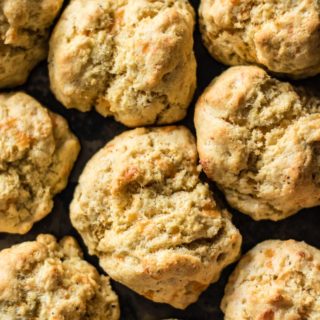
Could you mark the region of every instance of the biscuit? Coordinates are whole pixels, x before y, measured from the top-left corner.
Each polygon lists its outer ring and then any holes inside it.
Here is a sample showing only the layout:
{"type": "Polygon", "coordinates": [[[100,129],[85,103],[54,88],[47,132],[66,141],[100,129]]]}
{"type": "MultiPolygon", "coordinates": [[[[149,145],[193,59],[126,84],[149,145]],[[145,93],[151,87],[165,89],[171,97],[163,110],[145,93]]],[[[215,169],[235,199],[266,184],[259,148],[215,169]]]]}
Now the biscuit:
{"type": "Polygon", "coordinates": [[[151,300],[170,304],[175,307],[183,309],[197,300],[199,295],[213,282],[217,281],[223,268],[234,261],[238,257],[241,243],[241,237],[238,231],[232,224],[227,211],[218,209],[207,184],[201,183],[199,176],[200,168],[197,164],[197,154],[194,138],[185,127],[164,127],[146,129],[142,128],[126,132],[113,139],[90,160],[80,178],[71,206],[71,221],[83,238],[91,254],[97,255],[100,259],[100,264],[111,277],[151,300]]]}
{"type": "Polygon", "coordinates": [[[292,240],[285,241],[275,240],[270,240],[261,243],[247,253],[241,260],[230,278],[225,290],[225,294],[221,304],[221,308],[225,314],[225,320],[247,320],[251,319],[262,320],[287,320],[300,319],[316,320],[320,319],[320,254],[319,250],[303,242],[299,242],[292,240]]]}
{"type": "Polygon", "coordinates": [[[213,57],[223,63],[228,65],[257,64],[266,68],[273,72],[295,78],[302,78],[317,75],[320,71],[320,6],[319,1],[310,0],[290,1],[277,0],[273,1],[262,1],[252,0],[248,1],[228,0],[201,0],[201,4],[199,9],[201,33],[206,46],[213,57]]]}
{"type": "Polygon", "coordinates": [[[27,79],[31,70],[42,60],[46,58],[48,49],[48,38],[49,28],[59,11],[63,3],[63,0],[1,0],[0,5],[0,88],[16,86],[24,83],[27,79]]]}
{"type": "Polygon", "coordinates": [[[288,83],[281,82],[269,76],[260,68],[252,66],[232,67],[212,82],[197,102],[195,114],[195,124],[198,140],[197,145],[202,166],[208,177],[215,181],[225,194],[228,201],[235,208],[257,220],[264,219],[278,220],[283,219],[297,212],[301,209],[320,205],[320,100],[302,90],[294,87],[288,83]]]}
{"type": "Polygon", "coordinates": [[[162,1],[144,0],[72,0],[64,12],[54,31],[50,42],[49,69],[51,88],[56,97],[66,108],[75,108],[83,112],[88,111],[93,107],[104,116],[113,116],[117,120],[130,127],[154,124],[164,124],[178,121],[185,117],[188,105],[191,101],[196,85],[196,65],[193,49],[194,12],[187,0],[166,0],[162,1]]]}
{"type": "Polygon", "coordinates": [[[77,157],[80,148],[78,140],[70,131],[66,122],[62,117],[47,110],[31,97],[23,92],[7,94],[0,94],[0,232],[17,233],[25,233],[29,231],[34,223],[44,217],[51,211],[53,204],[52,197],[66,187],[69,174],[77,157]]]}
{"type": "Polygon", "coordinates": [[[118,298],[111,288],[108,277],[100,276],[94,267],[82,259],[82,253],[75,240],[71,237],[66,237],[58,243],[52,235],[39,235],[36,241],[22,243],[0,252],[0,319],[22,319],[55,320],[61,319],[68,320],[119,320],[119,311],[118,298]]]}

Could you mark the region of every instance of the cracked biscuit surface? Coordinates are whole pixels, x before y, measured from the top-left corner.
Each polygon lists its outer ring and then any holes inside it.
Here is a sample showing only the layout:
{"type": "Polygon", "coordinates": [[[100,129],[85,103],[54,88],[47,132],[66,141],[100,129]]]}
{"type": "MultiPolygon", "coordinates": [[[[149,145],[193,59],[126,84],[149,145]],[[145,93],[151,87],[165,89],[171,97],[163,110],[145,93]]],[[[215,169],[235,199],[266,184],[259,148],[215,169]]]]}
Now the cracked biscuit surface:
{"type": "Polygon", "coordinates": [[[29,231],[34,223],[44,217],[51,211],[53,204],[52,197],[66,187],[69,174],[77,157],[80,147],[77,138],[71,133],[65,120],[60,116],[51,112],[45,108],[33,98],[22,92],[0,95],[0,232],[19,233],[23,234],[29,231]]]}
{"type": "Polygon", "coordinates": [[[257,67],[241,67],[232,67],[212,82],[197,102],[195,114],[195,124],[198,140],[197,145],[202,166],[208,177],[215,181],[225,194],[228,201],[232,206],[258,220],[262,219],[281,220],[305,208],[320,205],[320,99],[308,94],[303,90],[295,88],[288,83],[281,82],[267,75],[265,71],[257,67]]]}
{"type": "Polygon", "coordinates": [[[108,277],[100,276],[94,267],[82,259],[82,253],[76,241],[71,237],[65,237],[58,243],[52,235],[39,235],[35,241],[22,243],[0,252],[0,320],[18,319],[49,320],[119,320],[119,312],[118,298],[111,288],[108,277]]]}
{"type": "Polygon", "coordinates": [[[91,254],[98,255],[101,265],[110,276],[153,301],[171,304],[177,308],[184,308],[197,300],[199,295],[213,282],[218,280],[221,270],[238,257],[241,243],[241,236],[230,220],[228,212],[218,209],[207,184],[201,183],[199,176],[200,168],[197,164],[198,159],[194,138],[185,127],[146,128],[141,128],[123,133],[111,141],[90,160],[80,178],[71,206],[71,222],[82,236],[91,254]]]}
{"type": "Polygon", "coordinates": [[[292,240],[285,241],[275,240],[269,240],[259,244],[247,253],[240,261],[230,278],[225,290],[225,294],[221,304],[221,308],[225,314],[225,320],[253,320],[301,320],[305,319],[312,320],[316,320],[320,319],[320,254],[319,250],[303,242],[299,242],[292,240]]]}
{"type": "Polygon", "coordinates": [[[258,0],[241,1],[235,0],[201,0],[199,12],[201,30],[204,42],[213,57],[227,65],[258,64],[263,66],[274,72],[295,78],[301,78],[315,75],[320,72],[320,57],[318,53],[320,49],[320,4],[318,0],[285,1],[281,0],[258,0]]]}
{"type": "Polygon", "coordinates": [[[59,11],[63,3],[63,0],[2,0],[0,3],[0,87],[10,87],[23,84],[26,80],[31,70],[42,60],[47,56],[49,28],[59,11]]]}
{"type": "Polygon", "coordinates": [[[104,116],[113,116],[117,120],[130,127],[153,124],[162,124],[175,122],[184,118],[196,86],[196,65],[193,49],[194,12],[187,0],[166,0],[162,1],[144,0],[72,0],[64,12],[54,31],[50,42],[49,69],[51,88],[57,98],[68,108],[76,108],[83,112],[88,111],[93,107],[104,116]]]}

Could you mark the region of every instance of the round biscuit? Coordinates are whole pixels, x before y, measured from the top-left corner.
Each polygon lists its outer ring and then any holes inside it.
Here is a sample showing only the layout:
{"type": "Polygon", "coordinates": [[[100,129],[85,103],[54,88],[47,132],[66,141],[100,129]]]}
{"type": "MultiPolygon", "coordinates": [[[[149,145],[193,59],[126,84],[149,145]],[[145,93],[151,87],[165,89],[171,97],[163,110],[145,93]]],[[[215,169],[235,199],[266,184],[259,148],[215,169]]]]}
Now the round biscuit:
{"type": "Polygon", "coordinates": [[[98,255],[101,265],[111,278],[122,283],[142,295],[156,302],[168,303],[177,308],[184,308],[197,300],[199,295],[213,282],[217,281],[223,268],[234,261],[238,257],[241,243],[241,237],[238,231],[232,224],[228,212],[218,209],[207,184],[201,183],[199,176],[200,168],[197,164],[198,160],[194,138],[185,127],[163,127],[161,128],[141,128],[123,133],[112,140],[89,161],[81,176],[70,208],[72,225],[79,231],[91,254],[98,255]]]}
{"type": "Polygon", "coordinates": [[[82,258],[82,253],[76,241],[71,237],[65,237],[58,243],[54,236],[48,235],[38,235],[36,241],[22,243],[0,251],[0,301],[1,319],[26,319],[55,320],[59,319],[70,320],[118,320],[120,311],[117,297],[111,288],[108,277],[99,275],[96,269],[82,258]]]}
{"type": "Polygon", "coordinates": [[[0,232],[17,233],[23,234],[29,231],[35,222],[46,216],[51,210],[53,206],[53,197],[66,187],[68,177],[79,152],[80,146],[77,138],[71,133],[67,123],[61,116],[51,112],[30,96],[21,92],[5,94],[0,94],[0,232]]]}
{"type": "Polygon", "coordinates": [[[304,90],[296,88],[289,84],[270,77],[262,68],[251,66],[240,66],[230,68],[211,83],[199,99],[196,105],[195,116],[195,124],[197,135],[197,145],[202,166],[208,177],[216,182],[225,195],[230,205],[257,220],[265,219],[280,220],[296,213],[302,209],[320,205],[320,98],[311,95],[304,90]]]}
{"type": "Polygon", "coordinates": [[[66,108],[75,108],[84,112],[94,108],[104,116],[112,116],[117,120],[130,127],[154,124],[164,124],[176,122],[184,118],[196,86],[196,64],[193,47],[194,10],[187,0],[166,0],[162,1],[144,0],[72,0],[66,9],[54,30],[50,43],[49,70],[51,88],[56,97],[66,108]]]}
{"type": "Polygon", "coordinates": [[[201,0],[199,11],[201,33],[206,46],[213,57],[224,64],[231,65],[256,64],[262,66],[275,73],[294,78],[303,78],[313,76],[320,72],[320,3],[316,0],[285,1],[281,0],[270,1],[252,0],[248,1],[222,0],[201,0]]]}
{"type": "Polygon", "coordinates": [[[299,242],[292,240],[285,241],[275,240],[269,240],[259,244],[247,253],[241,260],[229,279],[222,302],[221,307],[225,315],[225,320],[247,320],[251,319],[264,320],[284,320],[301,319],[316,320],[320,318],[320,251],[317,249],[303,242],[299,242]]]}

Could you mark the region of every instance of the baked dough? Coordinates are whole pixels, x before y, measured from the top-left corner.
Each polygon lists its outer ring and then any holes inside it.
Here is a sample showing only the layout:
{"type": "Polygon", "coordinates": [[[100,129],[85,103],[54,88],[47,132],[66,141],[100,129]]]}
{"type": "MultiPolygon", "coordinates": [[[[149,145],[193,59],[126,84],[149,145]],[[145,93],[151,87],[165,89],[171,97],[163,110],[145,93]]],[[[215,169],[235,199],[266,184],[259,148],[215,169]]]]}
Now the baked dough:
{"type": "Polygon", "coordinates": [[[269,1],[253,0],[246,1],[230,0],[202,0],[199,11],[200,19],[200,26],[204,42],[213,57],[227,65],[256,64],[263,66],[273,72],[295,78],[303,78],[315,75],[320,72],[320,1],[312,0],[286,1],[282,0],[269,1]]]}
{"type": "Polygon", "coordinates": [[[197,102],[195,114],[195,125],[197,133],[199,155],[204,170],[208,177],[215,181],[226,196],[229,203],[240,211],[249,215],[256,220],[265,219],[278,220],[286,218],[304,208],[320,205],[320,99],[308,94],[303,90],[295,88],[288,83],[281,82],[269,76],[262,69],[252,66],[241,67],[232,67],[212,82],[197,102]]]}
{"type": "Polygon", "coordinates": [[[0,0],[0,88],[16,86],[24,83],[27,79],[31,70],[42,60],[46,59],[48,48],[48,38],[49,28],[59,11],[63,3],[63,0],[0,0]]]}
{"type": "Polygon", "coordinates": [[[51,211],[53,204],[52,197],[66,187],[69,174],[77,157],[80,148],[78,140],[70,131],[66,122],[62,117],[47,110],[33,98],[21,92],[6,94],[0,94],[0,232],[19,233],[23,234],[29,231],[34,223],[44,217],[51,211]]]}
{"type": "Polygon", "coordinates": [[[294,320],[292,319],[300,320],[305,319],[312,320],[316,320],[320,319],[320,254],[319,250],[303,242],[299,242],[292,240],[286,241],[274,240],[270,240],[261,243],[247,253],[241,260],[230,278],[225,290],[225,294],[221,306],[225,314],[225,320],[294,320]]]}
{"type": "Polygon", "coordinates": [[[177,308],[183,309],[197,300],[199,295],[213,282],[217,281],[223,268],[234,261],[238,257],[241,243],[241,237],[237,229],[232,224],[226,210],[219,210],[212,196],[208,186],[199,180],[200,167],[196,166],[198,160],[194,138],[185,127],[163,127],[149,129],[141,128],[123,133],[111,141],[90,160],[80,178],[71,206],[71,221],[83,238],[91,254],[98,255],[101,265],[111,278],[122,283],[142,295],[156,302],[168,303],[177,308]]]}
{"type": "Polygon", "coordinates": [[[53,33],[50,44],[49,65],[51,88],[56,97],[66,108],[76,108],[84,113],[93,107],[104,116],[113,116],[117,120],[130,127],[154,124],[173,123],[184,118],[196,86],[196,65],[193,49],[194,12],[187,0],[165,0],[161,1],[145,0],[72,0],[64,12],[53,33]]]}
{"type": "Polygon", "coordinates": [[[52,235],[39,235],[36,241],[22,243],[0,252],[0,319],[63,320],[119,320],[119,312],[118,298],[111,288],[108,277],[100,276],[94,267],[82,259],[82,253],[75,240],[71,237],[66,237],[58,243],[52,235]]]}

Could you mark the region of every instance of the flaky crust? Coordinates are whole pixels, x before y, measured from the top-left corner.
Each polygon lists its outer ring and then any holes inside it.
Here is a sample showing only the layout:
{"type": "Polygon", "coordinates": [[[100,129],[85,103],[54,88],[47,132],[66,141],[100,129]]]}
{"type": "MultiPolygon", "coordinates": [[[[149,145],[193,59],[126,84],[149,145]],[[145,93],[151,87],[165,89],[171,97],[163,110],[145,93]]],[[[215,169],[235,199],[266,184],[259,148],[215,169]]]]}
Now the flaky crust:
{"type": "Polygon", "coordinates": [[[241,260],[230,278],[225,290],[225,294],[222,302],[221,307],[225,314],[225,320],[300,320],[306,319],[311,320],[320,320],[320,254],[319,250],[303,242],[299,242],[292,240],[286,241],[274,240],[270,240],[261,243],[247,253],[241,260]]]}
{"type": "Polygon", "coordinates": [[[228,65],[251,64],[259,64],[274,72],[295,78],[301,78],[315,75],[320,72],[320,5],[318,0],[285,1],[281,0],[268,1],[254,0],[245,1],[231,0],[201,0],[201,4],[199,9],[201,30],[204,42],[212,55],[218,60],[228,65]]]}
{"type": "Polygon", "coordinates": [[[168,303],[177,308],[183,308],[196,301],[201,292],[206,289],[209,284],[218,280],[221,270],[237,258],[241,243],[241,237],[237,229],[232,225],[227,212],[219,210],[206,184],[201,183],[198,176],[200,169],[197,165],[197,154],[194,140],[190,132],[185,127],[164,127],[148,129],[142,128],[123,133],[111,141],[90,160],[82,174],[71,205],[71,217],[72,223],[82,236],[91,254],[96,254],[100,259],[100,264],[111,277],[153,301],[168,303]]]}
{"type": "Polygon", "coordinates": [[[46,58],[47,54],[48,29],[57,15],[63,3],[63,0],[1,0],[0,5],[0,88],[20,85],[25,82],[30,72],[38,62],[46,58]]]}
{"type": "Polygon", "coordinates": [[[69,174],[77,157],[80,148],[78,140],[70,131],[66,122],[62,117],[47,110],[33,98],[22,92],[7,94],[0,94],[0,232],[19,233],[25,233],[31,229],[33,223],[41,219],[51,211],[53,204],[52,197],[66,187],[69,174]]]}
{"type": "Polygon", "coordinates": [[[307,94],[302,90],[293,87],[288,83],[281,82],[268,76],[260,67],[247,67],[232,67],[212,82],[197,102],[195,114],[195,124],[198,140],[198,149],[202,166],[208,177],[217,182],[229,202],[232,206],[258,220],[263,219],[279,220],[287,217],[297,212],[301,209],[320,205],[320,100],[307,94]]]}
{"type": "Polygon", "coordinates": [[[22,243],[0,252],[0,319],[57,320],[119,320],[119,312],[118,298],[111,288],[108,277],[100,276],[94,267],[82,259],[82,253],[75,240],[71,237],[66,237],[58,243],[52,235],[39,235],[36,241],[22,243]]]}
{"type": "Polygon", "coordinates": [[[49,65],[51,88],[57,98],[68,108],[76,108],[82,111],[88,111],[94,106],[97,111],[104,116],[111,116],[128,126],[133,127],[157,123],[162,124],[175,122],[184,118],[196,86],[196,65],[193,49],[194,10],[186,0],[166,0],[162,1],[144,0],[72,0],[64,12],[53,33],[50,44],[49,65]]]}

